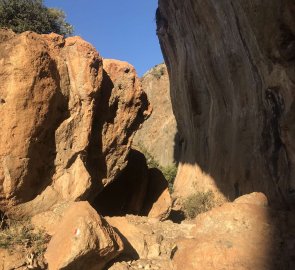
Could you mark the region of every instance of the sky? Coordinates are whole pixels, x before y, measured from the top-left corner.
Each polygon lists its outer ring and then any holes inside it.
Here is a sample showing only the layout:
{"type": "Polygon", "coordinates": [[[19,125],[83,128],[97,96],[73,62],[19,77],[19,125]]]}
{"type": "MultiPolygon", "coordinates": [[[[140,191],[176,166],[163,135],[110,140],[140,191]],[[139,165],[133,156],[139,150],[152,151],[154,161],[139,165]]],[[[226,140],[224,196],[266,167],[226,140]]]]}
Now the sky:
{"type": "Polygon", "coordinates": [[[141,76],[147,71],[155,65],[164,62],[156,34],[155,14],[158,0],[63,0],[45,0],[44,3],[48,7],[53,7],[62,9],[67,15],[66,20],[74,26],[74,35],[79,35],[95,47],[102,57],[107,58],[111,58],[126,61],[133,65],[136,69],[139,76],[141,76]]]}

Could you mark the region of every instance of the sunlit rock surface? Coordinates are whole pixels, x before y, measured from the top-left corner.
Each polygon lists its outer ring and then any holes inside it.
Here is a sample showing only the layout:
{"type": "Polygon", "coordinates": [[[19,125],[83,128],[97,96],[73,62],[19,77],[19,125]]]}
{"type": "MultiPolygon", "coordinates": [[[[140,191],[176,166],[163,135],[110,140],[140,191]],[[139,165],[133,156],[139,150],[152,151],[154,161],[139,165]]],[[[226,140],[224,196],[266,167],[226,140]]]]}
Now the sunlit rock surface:
{"type": "Polygon", "coordinates": [[[93,46],[78,37],[64,38],[56,34],[44,35],[28,32],[17,35],[7,30],[0,30],[0,59],[1,63],[0,80],[0,126],[0,210],[11,210],[19,212],[25,212],[30,215],[46,210],[58,202],[80,200],[93,197],[112,181],[127,164],[126,158],[130,149],[131,140],[135,132],[146,116],[148,103],[134,68],[128,63],[115,60],[102,60],[93,46]]]}

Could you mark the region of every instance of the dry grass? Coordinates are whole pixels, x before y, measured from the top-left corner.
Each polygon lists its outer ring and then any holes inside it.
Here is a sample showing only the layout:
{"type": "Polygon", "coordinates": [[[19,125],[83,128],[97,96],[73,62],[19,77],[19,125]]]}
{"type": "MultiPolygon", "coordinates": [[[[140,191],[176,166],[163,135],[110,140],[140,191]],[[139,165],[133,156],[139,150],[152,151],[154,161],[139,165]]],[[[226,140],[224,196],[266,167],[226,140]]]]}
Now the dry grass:
{"type": "Polygon", "coordinates": [[[18,249],[21,249],[32,252],[37,255],[41,255],[45,252],[47,244],[50,239],[49,235],[43,231],[38,229],[34,229],[29,219],[16,220],[10,219],[6,216],[2,214],[2,217],[0,217],[0,248],[7,249],[11,251],[18,249]]]}
{"type": "Polygon", "coordinates": [[[182,207],[186,218],[191,219],[195,218],[197,215],[208,211],[218,205],[218,203],[213,192],[210,190],[205,192],[199,191],[197,191],[186,198],[183,203],[182,207]]]}

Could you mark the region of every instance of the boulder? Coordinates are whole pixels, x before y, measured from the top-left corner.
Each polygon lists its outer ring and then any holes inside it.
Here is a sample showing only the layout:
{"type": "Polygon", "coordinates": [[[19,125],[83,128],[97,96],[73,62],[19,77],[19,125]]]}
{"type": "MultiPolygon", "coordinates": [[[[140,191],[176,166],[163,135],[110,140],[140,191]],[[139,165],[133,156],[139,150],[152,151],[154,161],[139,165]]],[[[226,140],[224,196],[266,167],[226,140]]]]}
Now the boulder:
{"type": "MultiPolygon", "coordinates": [[[[191,231],[192,239],[182,239],[177,242],[178,249],[173,259],[176,269],[191,270],[198,269],[211,270],[215,269],[240,270],[252,269],[258,270],[281,269],[292,269],[287,265],[291,265],[291,257],[287,258],[287,254],[285,249],[286,239],[291,236],[280,232],[286,220],[281,213],[267,207],[262,207],[256,204],[254,195],[251,200],[242,196],[239,201],[246,201],[249,203],[227,203],[222,206],[205,213],[198,215],[195,221],[195,226],[191,231]]],[[[294,239],[294,234],[290,239],[294,239]]]]}
{"type": "Polygon", "coordinates": [[[103,269],[108,262],[120,254],[123,249],[123,244],[120,238],[101,216],[90,206],[88,202],[76,202],[71,205],[64,214],[61,222],[58,226],[55,233],[49,243],[45,256],[50,270],[67,269],[77,269],[81,270],[85,269],[103,269]]]}
{"type": "Polygon", "coordinates": [[[168,260],[170,261],[177,249],[177,240],[185,238],[190,238],[192,229],[196,225],[192,224],[176,224],[170,221],[166,221],[162,222],[154,218],[153,218],[128,215],[123,217],[106,217],[107,222],[116,230],[121,237],[124,243],[124,250],[122,254],[126,259],[132,259],[155,260],[159,259],[164,261],[168,260]]]}
{"type": "Polygon", "coordinates": [[[8,30],[0,30],[1,83],[0,88],[0,123],[2,127],[0,134],[0,210],[31,216],[47,210],[56,204],[65,201],[76,201],[94,198],[104,187],[111,183],[127,164],[127,157],[134,132],[148,115],[148,103],[134,68],[127,63],[114,60],[102,60],[93,46],[79,37],[64,38],[56,34],[42,35],[31,32],[16,34],[8,30]]]}
{"type": "Polygon", "coordinates": [[[204,188],[209,188],[231,199],[250,192],[257,191],[265,193],[272,204],[294,203],[295,177],[295,119],[295,75],[294,71],[295,33],[294,0],[249,1],[237,0],[214,1],[192,0],[159,0],[159,7],[157,11],[157,32],[168,70],[170,82],[172,105],[176,119],[181,145],[179,160],[180,165],[175,183],[175,193],[183,197],[191,193],[194,185],[204,188]]]}
{"type": "Polygon", "coordinates": [[[102,91],[99,93],[95,110],[95,114],[92,137],[90,138],[89,155],[88,160],[89,164],[88,168],[94,177],[98,185],[102,184],[104,187],[113,182],[114,180],[126,166],[128,161],[128,154],[131,148],[131,143],[136,131],[144,120],[150,115],[149,105],[146,94],[143,92],[140,81],[133,66],[126,62],[110,59],[103,59],[103,72],[102,91]]]}
{"type": "Polygon", "coordinates": [[[107,221],[120,235],[124,243],[125,248],[122,254],[125,262],[115,264],[112,269],[153,269],[194,270],[194,269],[215,270],[229,269],[248,270],[293,269],[295,265],[294,255],[295,249],[295,217],[294,212],[277,210],[262,204],[256,204],[258,200],[265,201],[265,196],[259,192],[238,197],[240,202],[226,203],[209,211],[199,215],[194,220],[184,221],[179,224],[167,220],[163,222],[153,218],[128,215],[124,217],[106,217],[107,221]]]}
{"type": "Polygon", "coordinates": [[[268,200],[266,196],[262,193],[256,192],[255,192],[239,197],[235,200],[234,199],[234,203],[243,203],[254,204],[260,206],[268,206],[268,200]]]}

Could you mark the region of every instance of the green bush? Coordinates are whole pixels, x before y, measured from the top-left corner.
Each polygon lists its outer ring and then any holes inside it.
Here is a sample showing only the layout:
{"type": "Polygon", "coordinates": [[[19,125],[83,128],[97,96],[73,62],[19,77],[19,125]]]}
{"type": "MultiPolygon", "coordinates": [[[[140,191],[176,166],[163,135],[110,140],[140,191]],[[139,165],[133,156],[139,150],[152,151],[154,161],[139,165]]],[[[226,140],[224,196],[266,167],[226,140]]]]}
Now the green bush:
{"type": "Polygon", "coordinates": [[[152,69],[151,74],[159,80],[165,73],[165,66],[158,67],[162,64],[158,65],[157,65],[152,69]]]}
{"type": "Polygon", "coordinates": [[[173,164],[173,165],[165,167],[160,167],[163,174],[168,182],[168,188],[170,193],[173,193],[173,189],[174,181],[176,177],[177,172],[177,168],[176,164],[173,164]]]}
{"type": "Polygon", "coordinates": [[[173,187],[174,181],[176,177],[177,171],[177,166],[175,163],[172,165],[165,167],[161,166],[157,160],[152,156],[142,144],[138,144],[140,145],[138,146],[141,153],[144,154],[144,155],[146,159],[148,168],[156,168],[162,172],[164,176],[168,183],[168,188],[170,193],[172,194],[173,192],[173,187]]]}
{"type": "Polygon", "coordinates": [[[70,24],[65,21],[65,15],[63,11],[58,9],[50,8],[45,7],[42,0],[0,0],[0,28],[11,28],[14,32],[19,33],[26,31],[33,31],[40,34],[45,34],[53,32],[59,34],[66,36],[72,34],[73,28],[70,24]]]}
{"type": "Polygon", "coordinates": [[[186,218],[191,219],[195,218],[197,215],[210,210],[217,205],[214,194],[211,190],[205,192],[197,191],[186,198],[183,203],[183,210],[186,218]]]}

